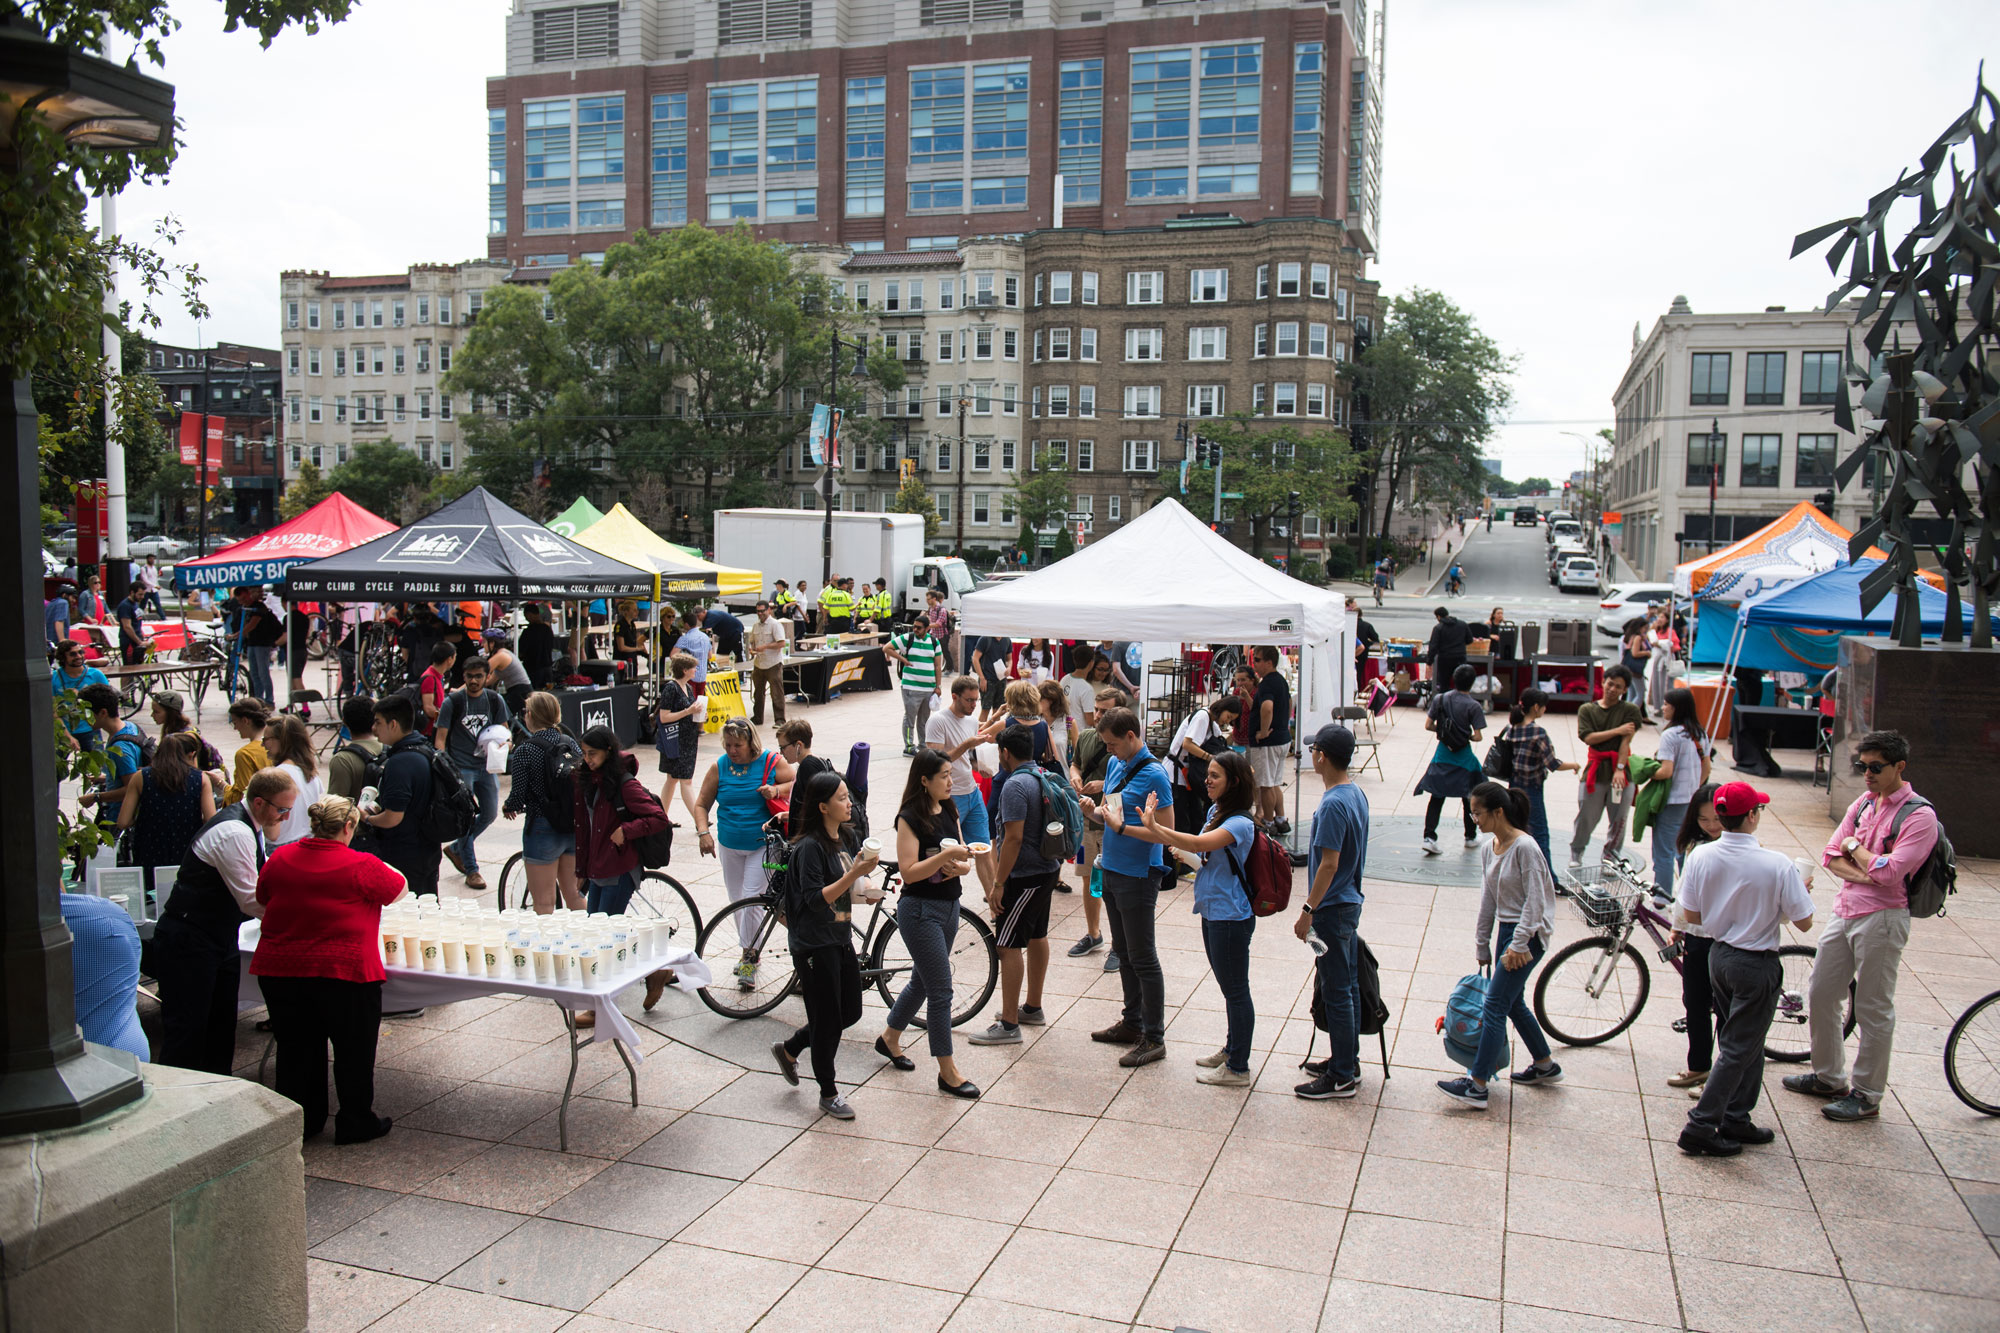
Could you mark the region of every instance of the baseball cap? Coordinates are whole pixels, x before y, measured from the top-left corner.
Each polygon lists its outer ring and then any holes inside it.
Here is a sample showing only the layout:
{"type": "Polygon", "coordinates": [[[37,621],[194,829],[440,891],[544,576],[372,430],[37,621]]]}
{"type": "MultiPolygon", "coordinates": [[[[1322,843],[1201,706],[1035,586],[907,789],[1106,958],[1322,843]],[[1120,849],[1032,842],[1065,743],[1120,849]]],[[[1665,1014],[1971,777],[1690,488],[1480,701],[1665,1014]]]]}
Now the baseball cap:
{"type": "Polygon", "coordinates": [[[1747,783],[1738,781],[1724,784],[1716,791],[1714,802],[1717,813],[1734,817],[1749,814],[1754,808],[1771,803],[1769,795],[1757,790],[1747,783]]]}
{"type": "Polygon", "coordinates": [[[1350,764],[1355,748],[1355,737],[1351,731],[1337,724],[1330,723],[1319,729],[1312,740],[1312,748],[1326,755],[1336,767],[1344,769],[1350,764]]]}
{"type": "Polygon", "coordinates": [[[174,713],[185,713],[185,705],[183,697],[180,693],[173,691],[153,691],[153,698],[165,709],[174,713]]]}

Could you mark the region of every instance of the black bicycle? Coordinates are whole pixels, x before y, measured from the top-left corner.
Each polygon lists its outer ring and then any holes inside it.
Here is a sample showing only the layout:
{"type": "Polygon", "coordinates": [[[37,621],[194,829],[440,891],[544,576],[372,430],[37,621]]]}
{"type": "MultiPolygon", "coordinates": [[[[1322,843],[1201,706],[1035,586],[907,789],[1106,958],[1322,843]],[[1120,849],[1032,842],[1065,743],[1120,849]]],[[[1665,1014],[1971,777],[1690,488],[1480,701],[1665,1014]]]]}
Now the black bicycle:
{"type": "Polygon", "coordinates": [[[1994,991],[1973,1003],[1954,1023],[1946,1042],[1943,1056],[1947,1081],[1955,1095],[1968,1106],[1986,1115],[2000,1116],[2000,991],[1994,991]]]}
{"type": "MultiPolygon", "coordinates": [[[[698,952],[715,980],[699,994],[710,1009],[724,1017],[746,1019],[769,1013],[797,988],[786,930],[775,895],[767,893],[739,900],[715,914],[701,931],[698,952]]],[[[959,927],[949,952],[953,995],[952,1026],[960,1026],[982,1011],[993,994],[999,975],[999,952],[991,926],[973,911],[961,905],[959,927]]],[[[882,860],[882,897],[873,904],[866,927],[853,923],[863,987],[873,982],[885,1004],[893,1004],[902,979],[914,968],[888,904],[897,882],[897,864],[882,860]]],[[[912,1025],[926,1026],[920,1014],[912,1025]]]]}
{"type": "MultiPolygon", "coordinates": [[[[656,870],[646,870],[639,873],[639,883],[626,909],[627,914],[666,921],[674,945],[690,948],[702,935],[704,923],[689,891],[675,877],[656,870]]],[[[505,862],[497,883],[496,910],[505,910],[509,905],[532,906],[527,890],[524,853],[516,852],[505,862]]]]}

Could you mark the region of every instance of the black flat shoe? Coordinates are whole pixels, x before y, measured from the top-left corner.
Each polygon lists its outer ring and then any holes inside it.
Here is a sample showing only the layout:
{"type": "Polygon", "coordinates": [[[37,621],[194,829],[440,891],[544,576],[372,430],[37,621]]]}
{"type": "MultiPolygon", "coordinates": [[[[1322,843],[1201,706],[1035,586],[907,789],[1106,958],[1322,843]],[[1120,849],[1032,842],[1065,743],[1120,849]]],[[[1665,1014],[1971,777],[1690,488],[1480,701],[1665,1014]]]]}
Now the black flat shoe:
{"type": "Polygon", "coordinates": [[[345,1146],[368,1142],[386,1135],[392,1127],[392,1120],[388,1117],[377,1117],[376,1122],[372,1129],[366,1128],[353,1132],[346,1132],[336,1129],[334,1141],[337,1146],[345,1146]]]}
{"type": "Polygon", "coordinates": [[[913,1071],[916,1067],[914,1061],[906,1056],[892,1053],[887,1046],[883,1038],[878,1036],[874,1043],[874,1050],[886,1060],[895,1068],[901,1071],[913,1071]]]}
{"type": "Polygon", "coordinates": [[[969,1079],[955,1086],[946,1082],[943,1077],[939,1076],[937,1082],[939,1090],[949,1095],[963,1099],[974,1100],[981,1096],[981,1090],[969,1079]]]}

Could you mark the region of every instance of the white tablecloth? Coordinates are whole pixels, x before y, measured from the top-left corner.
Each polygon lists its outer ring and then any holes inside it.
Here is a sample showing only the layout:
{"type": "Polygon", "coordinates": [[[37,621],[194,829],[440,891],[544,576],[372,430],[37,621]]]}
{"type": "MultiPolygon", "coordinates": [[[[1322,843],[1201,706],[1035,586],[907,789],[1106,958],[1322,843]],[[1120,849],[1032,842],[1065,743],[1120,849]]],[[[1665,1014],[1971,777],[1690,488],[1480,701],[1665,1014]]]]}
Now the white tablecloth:
{"type": "MultiPolygon", "coordinates": [[[[595,1010],[596,1026],[587,1030],[592,1042],[615,1038],[625,1044],[635,1061],[644,1061],[636,1029],[614,1001],[614,996],[643,981],[649,973],[664,968],[674,969],[676,987],[691,993],[708,985],[712,979],[709,969],[692,950],[670,947],[663,955],[647,959],[621,975],[591,986],[575,987],[388,967],[382,1002],[385,1011],[430,1007],[487,995],[503,994],[552,1000],[567,1010],[595,1010]]],[[[264,1002],[258,979],[249,972],[249,962],[258,942],[260,922],[251,919],[239,928],[239,947],[244,959],[238,1001],[261,1006],[264,1002]]]]}

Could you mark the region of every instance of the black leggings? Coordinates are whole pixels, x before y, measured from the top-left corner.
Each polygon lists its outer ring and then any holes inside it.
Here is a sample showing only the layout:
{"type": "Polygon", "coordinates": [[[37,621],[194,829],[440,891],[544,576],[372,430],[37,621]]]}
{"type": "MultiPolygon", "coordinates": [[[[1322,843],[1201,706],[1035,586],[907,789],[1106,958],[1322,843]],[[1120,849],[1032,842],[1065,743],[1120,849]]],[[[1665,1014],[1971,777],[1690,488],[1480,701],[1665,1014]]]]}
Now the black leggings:
{"type": "Polygon", "coordinates": [[[795,1057],[810,1045],[813,1071],[823,1097],[836,1097],[835,1060],[843,1031],[860,1020],[862,1013],[862,993],[857,956],[849,945],[841,944],[791,951],[808,1022],[783,1043],[786,1051],[795,1057]]]}
{"type": "Polygon", "coordinates": [[[327,1116],[327,1051],[330,1043],[339,1108],[335,1117],[336,1133],[373,1134],[377,1121],[372,1107],[374,1067],[381,1010],[382,982],[361,982],[328,978],[267,976],[260,979],[276,1042],[275,1090],[298,1103],[304,1111],[303,1137],[309,1139],[322,1130],[327,1116]]]}
{"type": "MultiPolygon", "coordinates": [[[[1445,802],[1451,798],[1432,792],[1427,806],[1424,825],[1424,838],[1434,838],[1437,834],[1445,802]]],[[[1476,836],[1478,829],[1471,815],[1469,798],[1460,798],[1465,835],[1468,840],[1476,836]]]]}
{"type": "Polygon", "coordinates": [[[1686,951],[1682,961],[1682,990],[1687,1029],[1689,1071],[1704,1072],[1711,1069],[1714,1055],[1714,995],[1709,969],[1709,957],[1713,940],[1699,936],[1683,935],[1686,951]]]}

